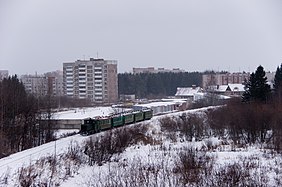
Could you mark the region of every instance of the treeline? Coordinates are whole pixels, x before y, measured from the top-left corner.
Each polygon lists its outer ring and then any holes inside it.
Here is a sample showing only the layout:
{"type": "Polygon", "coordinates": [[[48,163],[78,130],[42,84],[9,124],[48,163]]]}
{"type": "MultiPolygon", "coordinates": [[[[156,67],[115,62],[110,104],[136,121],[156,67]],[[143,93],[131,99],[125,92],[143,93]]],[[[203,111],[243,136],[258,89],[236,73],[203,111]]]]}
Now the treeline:
{"type": "Polygon", "coordinates": [[[166,96],[171,96],[175,94],[177,87],[190,87],[193,85],[201,86],[202,80],[202,73],[196,72],[184,72],[178,73],[167,72],[163,73],[142,73],[138,74],[124,73],[118,75],[118,82],[119,94],[135,94],[137,98],[156,98],[166,96]]]}
{"type": "Polygon", "coordinates": [[[89,102],[85,100],[70,99],[65,97],[54,97],[50,95],[36,97],[36,96],[27,93],[23,84],[16,75],[3,79],[0,83],[0,158],[16,152],[20,151],[40,145],[55,139],[54,135],[54,131],[50,123],[50,120],[54,112],[54,108],[63,107],[70,107],[85,106],[89,105],[89,102]],[[46,123],[39,123],[43,120],[48,122],[46,123]]]}
{"type": "Polygon", "coordinates": [[[221,137],[225,137],[228,136],[236,144],[250,144],[257,143],[266,144],[268,148],[272,148],[278,152],[282,152],[282,118],[281,114],[282,110],[282,102],[281,98],[282,92],[282,64],[277,69],[274,81],[274,88],[272,91],[267,81],[263,67],[259,66],[255,72],[251,74],[250,78],[247,83],[245,89],[242,99],[231,99],[227,105],[209,113],[209,123],[214,132],[221,137]]]}
{"type": "Polygon", "coordinates": [[[52,132],[50,128],[40,126],[38,122],[39,119],[43,118],[43,116],[40,109],[40,105],[44,106],[45,108],[50,106],[51,102],[47,98],[43,100],[35,97],[26,93],[24,86],[15,75],[6,79],[3,79],[0,83],[0,148],[1,152],[0,157],[6,156],[12,153],[27,149],[36,146],[40,145],[53,139],[52,132]]]}

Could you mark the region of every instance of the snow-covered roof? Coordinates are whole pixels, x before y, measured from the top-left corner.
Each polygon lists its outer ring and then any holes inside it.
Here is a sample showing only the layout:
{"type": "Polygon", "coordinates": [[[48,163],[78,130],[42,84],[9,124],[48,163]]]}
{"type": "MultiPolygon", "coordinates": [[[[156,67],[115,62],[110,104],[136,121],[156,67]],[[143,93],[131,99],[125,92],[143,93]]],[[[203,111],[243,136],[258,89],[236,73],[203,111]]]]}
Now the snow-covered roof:
{"type": "Polygon", "coordinates": [[[228,85],[219,85],[216,89],[216,91],[220,92],[224,92],[227,91],[228,87],[228,85]]]}
{"type": "Polygon", "coordinates": [[[231,91],[235,91],[244,92],[245,91],[244,86],[243,84],[228,84],[229,88],[230,86],[231,91]]]}
{"type": "Polygon", "coordinates": [[[195,93],[201,92],[201,88],[199,87],[178,87],[175,96],[192,96],[190,97],[194,96],[195,93]]]}
{"type": "Polygon", "coordinates": [[[217,92],[224,92],[228,91],[237,92],[242,92],[246,91],[244,89],[244,85],[242,84],[230,84],[226,85],[222,85],[212,86],[209,88],[212,89],[217,92]]]}
{"type": "Polygon", "coordinates": [[[147,108],[157,107],[162,106],[174,105],[177,103],[173,102],[151,102],[153,103],[139,104],[134,105],[137,106],[147,108]]]}
{"type": "Polygon", "coordinates": [[[187,102],[187,99],[180,99],[176,98],[172,98],[170,99],[161,99],[162,101],[167,102],[172,102],[178,104],[184,103],[187,102]]]}

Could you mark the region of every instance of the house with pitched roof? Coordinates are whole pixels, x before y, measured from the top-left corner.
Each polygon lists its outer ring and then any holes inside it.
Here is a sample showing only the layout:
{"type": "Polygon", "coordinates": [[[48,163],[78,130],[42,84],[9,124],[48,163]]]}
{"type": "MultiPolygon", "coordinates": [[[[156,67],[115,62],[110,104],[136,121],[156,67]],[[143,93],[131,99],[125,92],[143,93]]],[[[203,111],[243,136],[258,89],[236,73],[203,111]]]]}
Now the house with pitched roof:
{"type": "Polygon", "coordinates": [[[209,91],[213,91],[215,93],[222,95],[234,97],[237,96],[241,96],[244,92],[245,91],[244,86],[243,84],[229,84],[225,85],[219,85],[210,87],[209,91]]]}
{"type": "Polygon", "coordinates": [[[175,97],[181,99],[187,99],[188,103],[190,101],[194,101],[196,96],[198,93],[202,93],[202,91],[203,91],[201,87],[197,87],[194,85],[191,87],[178,87],[176,92],[175,97]]]}

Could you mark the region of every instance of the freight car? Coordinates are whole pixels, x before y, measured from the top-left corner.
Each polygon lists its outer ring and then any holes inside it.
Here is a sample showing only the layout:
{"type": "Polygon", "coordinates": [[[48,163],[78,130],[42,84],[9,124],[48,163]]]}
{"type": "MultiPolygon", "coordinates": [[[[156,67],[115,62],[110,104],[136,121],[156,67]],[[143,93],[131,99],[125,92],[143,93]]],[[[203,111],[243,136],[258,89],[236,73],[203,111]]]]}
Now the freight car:
{"type": "Polygon", "coordinates": [[[113,128],[114,128],[134,123],[142,121],[151,119],[153,115],[153,111],[149,109],[148,110],[136,111],[135,111],[128,113],[123,113],[112,115],[113,116],[103,117],[89,118],[82,120],[81,128],[80,133],[82,135],[88,135],[96,133],[113,128]]]}

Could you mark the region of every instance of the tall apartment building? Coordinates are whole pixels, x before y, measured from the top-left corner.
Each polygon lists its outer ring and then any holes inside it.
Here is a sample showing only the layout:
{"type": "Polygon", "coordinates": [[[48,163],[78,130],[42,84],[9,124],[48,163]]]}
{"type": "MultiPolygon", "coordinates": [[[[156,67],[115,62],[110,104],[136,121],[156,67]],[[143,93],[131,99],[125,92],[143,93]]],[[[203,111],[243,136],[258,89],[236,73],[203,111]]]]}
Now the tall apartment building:
{"type": "Polygon", "coordinates": [[[0,80],[3,80],[4,78],[8,78],[9,72],[8,74],[8,70],[0,70],[0,80]]]}
{"type": "Polygon", "coordinates": [[[99,59],[90,58],[90,60],[78,60],[74,62],[63,63],[63,85],[64,95],[71,97],[83,99],[87,98],[96,103],[113,103],[117,102],[118,98],[118,92],[117,69],[117,61],[113,60],[109,60],[99,59]]]}
{"type": "Polygon", "coordinates": [[[204,74],[202,77],[202,85],[205,90],[208,86],[215,85],[221,85],[236,84],[240,84],[244,83],[244,81],[249,79],[250,75],[250,73],[246,73],[245,72],[241,73],[218,73],[204,74]]]}

